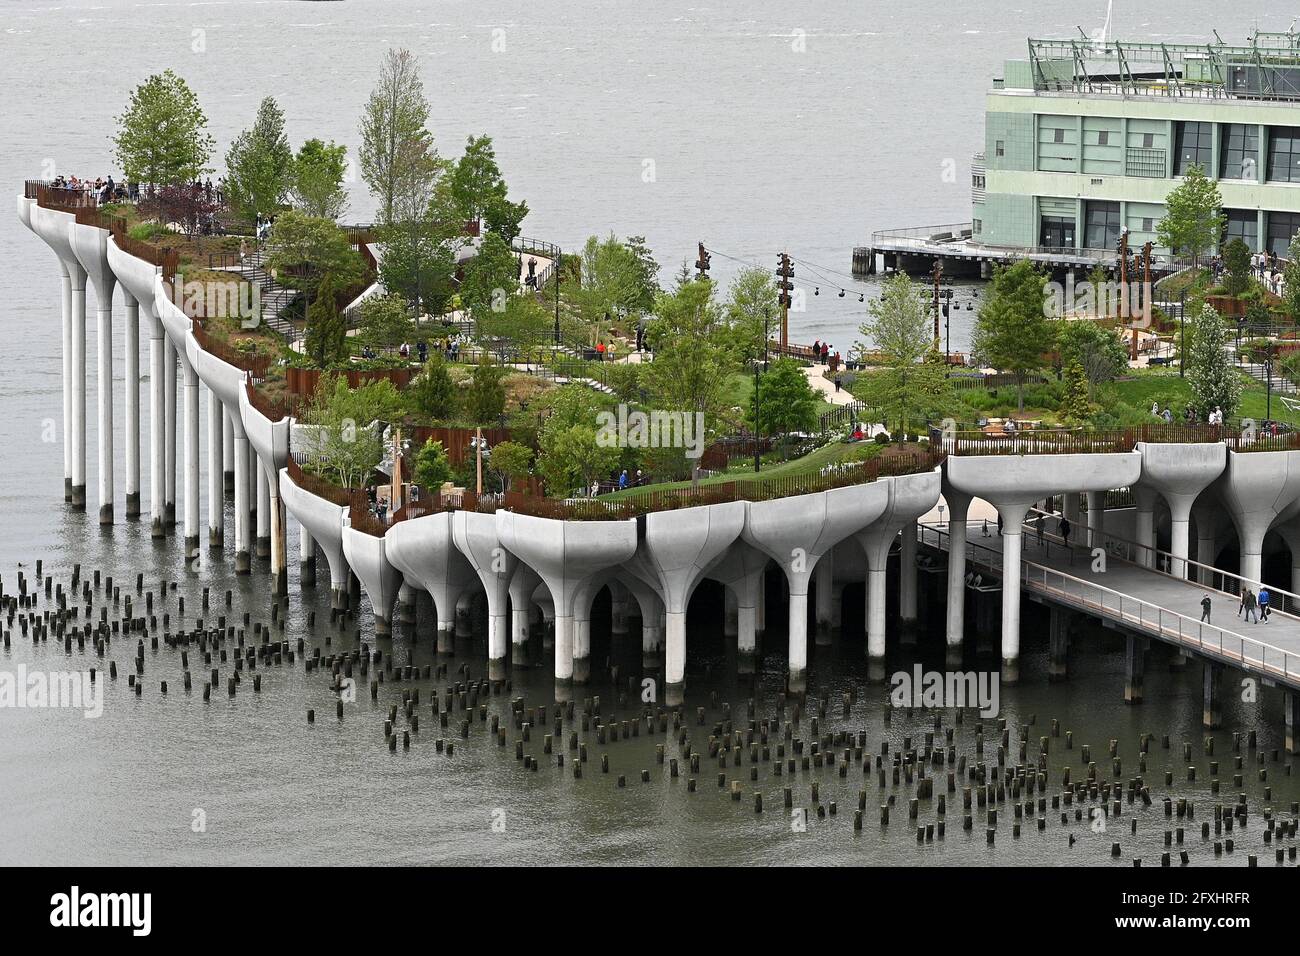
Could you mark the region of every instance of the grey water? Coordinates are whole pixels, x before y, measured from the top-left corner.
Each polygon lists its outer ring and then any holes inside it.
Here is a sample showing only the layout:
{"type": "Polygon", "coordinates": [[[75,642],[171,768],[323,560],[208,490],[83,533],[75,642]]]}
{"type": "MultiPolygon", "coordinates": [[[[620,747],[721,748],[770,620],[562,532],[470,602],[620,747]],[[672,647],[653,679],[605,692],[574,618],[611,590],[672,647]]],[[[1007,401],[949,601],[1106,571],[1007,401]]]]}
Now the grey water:
{"type": "MultiPolygon", "coordinates": [[[[113,174],[109,137],[130,90],[149,74],[170,66],[193,85],[210,119],[219,157],[268,93],[283,105],[294,144],[313,135],[357,146],[356,120],[386,48],[403,44],[419,55],[441,152],[455,156],[468,134],[490,133],[513,194],[530,202],[524,233],[576,249],[589,234],[645,235],[670,279],[700,240],[714,251],[714,275],[725,282],[743,262],[774,267],[780,250],[792,254],[809,306],[792,321],[791,338],[849,348],[875,285],[850,279],[850,250],[877,229],[969,220],[969,155],[983,149],[983,94],[1004,59],[1024,55],[1027,35],[1068,35],[1101,24],[1105,4],[984,2],[917,5],[852,2],[709,4],[422,2],[8,2],[0,7],[0,178],[16,196],[27,177],[113,174]]],[[[1249,703],[1229,694],[1215,748],[1225,792],[1211,796],[1202,744],[1199,671],[1169,672],[1153,650],[1142,705],[1124,706],[1122,646],[1112,634],[1090,633],[1077,642],[1068,683],[1047,684],[1045,630],[1027,613],[1020,683],[1001,694],[1014,752],[1028,723],[1031,760],[1052,717],[1092,749],[1103,781],[1136,774],[1138,735],[1156,733],[1146,775],[1156,805],[1125,805],[1114,837],[1049,810],[1047,827],[1011,838],[1008,803],[993,847],[950,807],[946,839],[919,845],[906,818],[907,793],[853,769],[842,780],[832,768],[774,777],[765,763],[751,785],[748,760],[724,773],[744,781],[741,803],[717,786],[717,761],[703,758],[695,793],[655,762],[654,744],[679,757],[675,734],[649,733],[602,747],[586,732],[591,757],[580,780],[541,754],[540,731],[526,747],[542,764],[532,773],[491,739],[477,719],[467,741],[429,719],[428,692],[446,681],[384,682],[374,703],[365,692],[338,722],[326,675],[296,666],[265,667],[260,695],[244,684],[235,698],[181,691],[179,651],[147,652],[142,695],[125,686],[135,641],[119,636],[108,653],[120,668],[98,720],[67,710],[0,709],[0,863],[86,864],[383,863],[871,863],[1124,865],[1162,852],[1164,792],[1194,800],[1199,824],[1214,801],[1233,802],[1231,732],[1258,729],[1261,753],[1280,747],[1280,706],[1272,691],[1249,703]],[[421,687],[421,727],[409,751],[388,752],[381,727],[390,704],[421,687]],[[797,828],[780,798],[787,784],[810,817],[797,828]],[[813,779],[839,813],[819,818],[809,796],[813,779]],[[1112,778],[1105,744],[1118,738],[1124,776],[1112,778]],[[1184,782],[1183,741],[1193,743],[1197,782],[1184,782]],[[863,832],[851,828],[859,788],[868,792],[863,832]],[[896,795],[889,828],[880,828],[877,807],[896,795]],[[455,740],[455,755],[436,752],[437,737],[455,740]],[[753,812],[752,790],[764,791],[765,812],[753,812]]],[[[231,545],[187,573],[178,536],[154,543],[146,521],[124,519],[122,331],[116,330],[117,525],[102,530],[95,520],[95,383],[88,398],[89,514],[73,513],[62,502],[59,289],[55,257],[11,215],[0,215],[0,449],[0,578],[7,593],[36,560],[66,584],[73,562],[155,590],[165,577],[187,596],[186,627],[197,614],[200,590],[235,591],[232,613],[270,620],[264,561],[250,578],[233,575],[231,545]]],[[[779,627],[768,633],[756,677],[739,676],[715,592],[705,589],[691,615],[684,728],[702,751],[726,701],[742,731],[751,695],[757,720],[777,715],[785,659],[779,627]]],[[[885,686],[866,682],[859,590],[850,589],[839,644],[811,649],[812,699],[831,702],[821,731],[864,731],[869,754],[923,739],[933,715],[900,711],[884,724],[885,686]],[[857,692],[849,717],[840,717],[840,694],[857,692]]],[[[1115,34],[1142,40],[1240,39],[1252,28],[1285,29],[1289,17],[1274,4],[1217,5],[1201,0],[1158,7],[1118,4],[1115,34]]],[[[1245,852],[1262,852],[1260,810],[1300,798],[1288,762],[1259,764],[1247,753],[1242,787],[1253,812],[1239,851],[1217,859],[1188,824],[1194,864],[1245,865],[1245,852]]],[[[617,693],[640,676],[639,636],[610,635],[602,611],[593,623],[592,683],[576,695],[602,697],[601,713],[632,717],[640,698],[619,706],[617,693]],[[621,666],[615,689],[605,660],[621,666]]],[[[327,588],[301,589],[292,552],[286,638],[330,654],[356,646],[355,634],[329,632],[327,588]]],[[[15,627],[0,670],[106,668],[92,653],[23,639],[15,627]]],[[[942,666],[942,636],[928,628],[912,648],[891,634],[890,670],[942,666]]],[[[398,661],[435,662],[430,639],[405,632],[377,642],[363,613],[360,639],[398,661]]],[[[545,704],[553,692],[546,663],[513,671],[511,690],[486,702],[498,714],[513,695],[545,704]]],[[[443,661],[482,677],[486,650],[480,633],[443,661]]],[[[1087,770],[1059,738],[1050,742],[1051,793],[1068,763],[1077,779],[1087,770]]],[[[374,207],[357,181],[347,219],[366,222],[374,207]]],[[[953,349],[966,348],[973,311],[953,316],[953,349]]],[[[959,750],[972,755],[976,715],[955,728],[959,750]]],[[[985,721],[988,757],[1000,735],[985,721]]],[[[997,668],[970,651],[967,667],[997,668]]],[[[86,365],[97,368],[92,331],[86,365]]],[[[807,712],[793,735],[808,738],[807,712]]]]}

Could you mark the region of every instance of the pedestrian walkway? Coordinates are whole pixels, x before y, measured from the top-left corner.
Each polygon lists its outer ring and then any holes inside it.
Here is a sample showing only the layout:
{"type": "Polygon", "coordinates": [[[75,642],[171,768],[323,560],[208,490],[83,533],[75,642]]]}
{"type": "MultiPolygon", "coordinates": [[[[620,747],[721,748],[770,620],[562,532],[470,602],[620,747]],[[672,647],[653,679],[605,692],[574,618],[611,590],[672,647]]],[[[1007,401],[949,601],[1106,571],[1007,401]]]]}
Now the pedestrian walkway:
{"type": "Polygon", "coordinates": [[[852,404],[855,400],[854,396],[845,387],[837,391],[833,381],[823,376],[830,366],[826,364],[814,364],[803,368],[804,373],[813,389],[828,403],[839,406],[852,404]]]}

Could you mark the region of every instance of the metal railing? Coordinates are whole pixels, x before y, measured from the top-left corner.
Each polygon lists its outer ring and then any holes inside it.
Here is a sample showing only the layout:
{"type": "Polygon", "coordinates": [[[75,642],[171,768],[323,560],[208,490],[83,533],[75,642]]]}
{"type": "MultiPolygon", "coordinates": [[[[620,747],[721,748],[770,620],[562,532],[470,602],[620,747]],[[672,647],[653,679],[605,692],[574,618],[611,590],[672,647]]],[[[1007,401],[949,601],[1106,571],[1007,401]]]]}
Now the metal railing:
{"type": "Polygon", "coordinates": [[[1132,452],[1138,443],[1204,444],[1223,443],[1236,452],[1281,451],[1300,449],[1300,430],[1264,435],[1261,430],[1236,429],[1232,426],[1187,425],[1159,425],[1153,424],[1118,430],[1094,431],[1071,431],[1055,429],[1030,429],[1009,434],[972,431],[945,432],[932,426],[930,430],[931,443],[941,446],[950,455],[1086,454],[1132,452]]]}
{"type": "MultiPolygon", "coordinates": [[[[1205,621],[1199,621],[1149,602],[1022,558],[1020,562],[1019,579],[1021,586],[1052,597],[1064,604],[1079,608],[1210,656],[1272,676],[1300,683],[1300,655],[1241,635],[1205,621]]],[[[967,536],[967,558],[1000,574],[1004,574],[1001,552],[972,540],[967,536]]],[[[918,524],[918,540],[942,551],[949,531],[936,525],[918,524]]]]}

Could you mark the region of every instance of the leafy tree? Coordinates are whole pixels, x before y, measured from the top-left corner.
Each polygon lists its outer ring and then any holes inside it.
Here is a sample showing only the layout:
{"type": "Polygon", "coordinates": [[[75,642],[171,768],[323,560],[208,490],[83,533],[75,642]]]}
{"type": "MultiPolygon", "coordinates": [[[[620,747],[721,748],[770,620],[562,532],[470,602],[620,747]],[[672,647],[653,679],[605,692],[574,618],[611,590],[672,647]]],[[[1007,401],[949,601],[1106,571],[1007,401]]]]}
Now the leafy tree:
{"type": "Polygon", "coordinates": [[[1284,283],[1283,300],[1284,308],[1293,322],[1300,323],[1300,233],[1290,240],[1288,252],[1288,260],[1283,269],[1284,283]]]}
{"type": "Polygon", "coordinates": [[[1169,191],[1166,197],[1166,214],[1157,227],[1157,242],[1177,254],[1192,254],[1194,269],[1200,255],[1214,246],[1223,227],[1222,200],[1217,183],[1208,178],[1200,166],[1192,166],[1179,185],[1169,191]]]}
{"type": "Polygon", "coordinates": [[[307,411],[306,420],[319,429],[316,463],[318,469],[337,483],[349,488],[360,486],[384,458],[381,423],[394,420],[402,414],[402,398],[390,381],[382,380],[351,388],[343,375],[322,375],[307,411]]]}
{"type": "Polygon", "coordinates": [[[527,350],[538,347],[552,340],[553,334],[553,317],[532,295],[515,295],[506,299],[504,309],[499,312],[493,309],[482,310],[477,319],[477,334],[484,341],[496,344],[498,353],[503,356],[510,348],[527,350]]]}
{"type": "Polygon", "coordinates": [[[519,292],[519,259],[505,239],[494,233],[487,233],[483,238],[477,254],[465,267],[463,280],[460,287],[460,296],[463,304],[478,321],[489,311],[504,312],[508,298],[519,292]]]}
{"type": "Polygon", "coordinates": [[[1064,320],[1058,323],[1056,341],[1062,364],[1068,370],[1071,365],[1078,364],[1083,370],[1088,391],[1087,396],[1091,402],[1095,386],[1111,381],[1127,368],[1128,353],[1116,332],[1086,320],[1064,320]]]}
{"type": "Polygon", "coordinates": [[[567,495],[576,491],[585,492],[593,482],[608,474],[618,466],[620,458],[620,448],[600,445],[596,428],[590,424],[565,425],[548,423],[539,440],[538,469],[550,493],[558,492],[567,495]]]}
{"type": "Polygon", "coordinates": [[[466,411],[476,424],[488,424],[499,418],[504,409],[506,396],[503,381],[506,371],[500,366],[495,365],[485,359],[475,366],[464,397],[466,411]]]}
{"type": "Polygon", "coordinates": [[[941,363],[937,368],[923,360],[934,344],[930,312],[924,287],[900,272],[885,280],[881,298],[872,302],[868,309],[869,319],[859,327],[859,334],[881,353],[885,362],[884,366],[859,378],[856,392],[862,399],[881,409],[887,420],[897,420],[900,431],[906,432],[908,424],[934,411],[937,395],[942,392],[945,371],[941,363]]]}
{"type": "Polygon", "coordinates": [[[606,315],[617,318],[644,314],[653,308],[657,285],[653,277],[658,269],[640,239],[637,245],[622,242],[612,233],[603,240],[593,236],[586,241],[581,256],[581,284],[571,295],[583,321],[590,325],[603,323],[606,315]]]}
{"type": "Polygon", "coordinates": [[[1222,409],[1225,419],[1232,416],[1237,407],[1241,391],[1240,377],[1232,363],[1221,318],[1213,307],[1206,304],[1190,322],[1186,377],[1192,393],[1191,404],[1199,419],[1203,421],[1217,407],[1222,409]]]}
{"type": "Polygon", "coordinates": [[[1093,414],[1093,408],[1090,397],[1090,382],[1083,366],[1076,360],[1071,360],[1065,370],[1065,391],[1059,411],[1064,423],[1076,426],[1086,424],[1093,414]]]}
{"type": "Polygon", "coordinates": [[[434,353],[428,360],[422,373],[412,382],[407,391],[412,411],[431,421],[449,420],[454,418],[457,411],[459,395],[457,387],[451,376],[445,361],[440,354],[434,353]]]}
{"type": "Polygon", "coordinates": [[[271,252],[267,260],[268,268],[276,272],[282,282],[303,292],[307,302],[309,315],[310,303],[326,275],[330,277],[334,290],[341,292],[359,282],[363,274],[362,263],[347,234],[331,220],[309,216],[296,211],[288,211],[278,217],[271,231],[269,241],[271,252]]]}
{"type": "Polygon", "coordinates": [[[778,293],[774,278],[768,270],[756,267],[742,269],[734,278],[730,286],[726,311],[731,341],[739,361],[761,360],[765,352],[768,325],[779,315],[778,293]]]}
{"type": "Polygon", "coordinates": [[[614,397],[620,402],[631,404],[639,398],[641,387],[640,365],[631,363],[613,363],[605,370],[607,386],[612,389],[614,397]]]}
{"type": "Polygon", "coordinates": [[[443,483],[451,479],[452,470],[447,453],[441,442],[429,438],[415,456],[413,477],[416,483],[423,488],[433,491],[440,489],[443,483]]]}
{"type": "Polygon", "coordinates": [[[149,78],[132,92],[127,109],[116,119],[118,129],[113,137],[116,161],[128,181],[159,185],[172,185],[191,182],[212,170],[206,165],[215,142],[207,132],[207,119],[195,95],[183,79],[169,69],[149,78]]]}
{"type": "Polygon", "coordinates": [[[710,279],[688,281],[672,293],[661,293],[656,300],[656,318],[648,324],[648,337],[654,348],[655,360],[644,367],[642,375],[660,409],[704,413],[708,430],[713,431],[726,406],[725,381],[737,367],[728,351],[715,345],[724,327],[723,313],[713,297],[714,287],[710,279]]]}
{"type": "Polygon", "coordinates": [[[365,342],[375,348],[395,348],[411,339],[413,327],[406,303],[399,295],[389,294],[367,298],[360,306],[360,335],[365,342]]]}
{"type": "Polygon", "coordinates": [[[294,157],[286,135],[284,114],[274,99],[268,96],[261,101],[252,128],[241,132],[235,139],[226,155],[226,192],[230,205],[250,222],[277,211],[289,186],[294,157]]]}
{"type": "Polygon", "coordinates": [[[1225,285],[1229,295],[1236,296],[1246,291],[1250,284],[1251,252],[1246,243],[1239,238],[1234,238],[1223,246],[1222,253],[1226,273],[1225,285]]]}
{"type": "Polygon", "coordinates": [[[346,322],[337,305],[336,294],[338,290],[328,273],[317,287],[317,295],[306,311],[306,327],[304,339],[305,352],[319,368],[325,369],[346,363],[349,359],[346,322]]]}
{"type": "Polygon", "coordinates": [[[336,221],[347,209],[347,197],[343,182],[346,172],[346,146],[311,138],[303,144],[293,161],[290,172],[289,192],[296,208],[307,215],[336,221]]]}
{"type": "Polygon", "coordinates": [[[378,236],[384,244],[384,254],[379,266],[380,277],[387,289],[401,295],[416,312],[417,320],[424,315],[442,315],[448,307],[454,291],[454,277],[458,249],[460,245],[459,233],[444,215],[444,211],[435,197],[419,214],[381,226],[378,236]]]}
{"type": "Polygon", "coordinates": [[[1053,330],[1045,312],[1045,278],[1029,260],[1021,260],[1009,267],[995,269],[993,281],[978,314],[972,341],[972,348],[976,355],[989,365],[1013,374],[1017,381],[1017,408],[1023,412],[1023,379],[1026,374],[1042,365],[1042,354],[1051,347],[1053,330]]]}
{"type": "Polygon", "coordinates": [[[756,426],[758,433],[769,435],[778,434],[787,439],[790,433],[798,431],[811,432],[816,424],[817,397],[799,363],[790,358],[781,358],[771,363],[770,368],[759,377],[757,409],[751,409],[750,419],[756,426]],[[755,411],[758,419],[754,423],[755,411]]]}
{"type": "Polygon", "coordinates": [[[412,142],[425,140],[429,109],[415,57],[406,49],[390,49],[385,56],[379,79],[366,104],[360,124],[362,143],[359,157],[362,175],[379,201],[381,217],[384,222],[393,222],[395,201],[401,177],[410,175],[410,164],[427,156],[427,150],[412,147],[412,142]]]}
{"type": "Polygon", "coordinates": [[[500,489],[503,493],[508,490],[511,483],[516,480],[526,478],[529,474],[533,458],[532,450],[525,445],[511,441],[502,441],[492,448],[488,463],[490,470],[500,481],[500,489]]]}
{"type": "Polygon", "coordinates": [[[449,175],[449,188],[456,208],[464,220],[477,222],[486,221],[489,230],[502,236],[508,245],[518,236],[520,225],[529,210],[526,203],[512,203],[507,199],[508,189],[498,166],[491,138],[487,136],[474,137],[470,135],[464,154],[454,165],[449,175]]]}
{"type": "Polygon", "coordinates": [[[631,236],[626,239],[625,244],[636,263],[633,286],[634,293],[626,302],[627,309],[634,314],[647,314],[653,310],[656,297],[660,290],[657,278],[660,268],[643,236],[631,236]]]}

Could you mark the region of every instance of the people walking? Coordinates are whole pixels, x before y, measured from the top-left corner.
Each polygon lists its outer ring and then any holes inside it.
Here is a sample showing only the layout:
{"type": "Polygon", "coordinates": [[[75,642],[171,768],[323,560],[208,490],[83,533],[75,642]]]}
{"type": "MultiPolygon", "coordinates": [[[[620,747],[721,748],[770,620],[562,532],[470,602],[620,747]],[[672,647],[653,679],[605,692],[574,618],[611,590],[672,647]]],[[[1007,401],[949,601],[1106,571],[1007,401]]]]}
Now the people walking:
{"type": "Polygon", "coordinates": [[[1208,593],[1204,593],[1200,603],[1202,610],[1201,622],[1210,623],[1212,602],[1208,593]]]}
{"type": "Polygon", "coordinates": [[[1257,599],[1259,611],[1259,623],[1267,622],[1270,610],[1270,596],[1266,586],[1261,585],[1257,599]]]}
{"type": "Polygon", "coordinates": [[[1069,538],[1072,530],[1071,526],[1068,520],[1063,515],[1058,524],[1058,531],[1064,543],[1064,545],[1068,550],[1070,546],[1069,538]]]}
{"type": "Polygon", "coordinates": [[[1239,617],[1244,611],[1244,618],[1247,623],[1253,622],[1258,623],[1257,610],[1257,599],[1255,593],[1248,587],[1243,590],[1241,605],[1239,609],[1239,617]]]}

